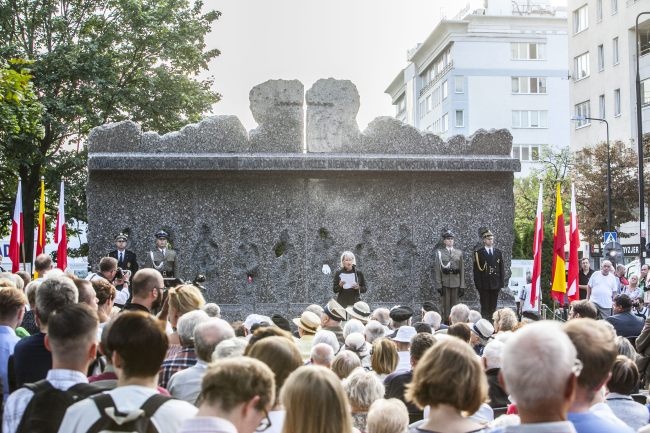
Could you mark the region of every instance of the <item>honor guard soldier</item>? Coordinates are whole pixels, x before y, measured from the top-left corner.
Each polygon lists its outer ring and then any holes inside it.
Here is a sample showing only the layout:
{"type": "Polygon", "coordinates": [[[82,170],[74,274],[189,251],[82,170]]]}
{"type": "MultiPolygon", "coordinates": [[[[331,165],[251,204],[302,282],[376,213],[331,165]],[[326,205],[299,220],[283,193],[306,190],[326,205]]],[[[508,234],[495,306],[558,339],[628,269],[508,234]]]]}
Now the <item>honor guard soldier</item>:
{"type": "Polygon", "coordinates": [[[169,235],[165,231],[161,230],[155,234],[156,242],[156,249],[149,251],[146,257],[144,267],[147,268],[153,268],[159,271],[165,279],[169,280],[177,277],[177,269],[176,252],[168,247],[168,241],[169,235]]]}
{"type": "Polygon", "coordinates": [[[125,233],[121,233],[115,236],[116,250],[109,252],[108,256],[116,259],[118,263],[117,266],[124,271],[130,272],[129,277],[136,273],[139,268],[136,257],[136,255],[132,250],[127,250],[128,237],[125,233]]]}
{"type": "Polygon", "coordinates": [[[497,303],[499,291],[504,287],[504,263],[501,250],[494,248],[494,237],[492,231],[485,229],[480,232],[484,246],[475,251],[473,271],[475,285],[480,297],[481,313],[483,318],[491,321],[493,314],[497,307],[497,303]]]}
{"type": "Polygon", "coordinates": [[[454,248],[454,233],[447,229],[442,235],[444,246],[436,249],[434,255],[434,269],[433,267],[434,280],[437,288],[441,294],[441,309],[443,320],[448,320],[451,309],[458,301],[459,295],[465,288],[463,255],[461,250],[454,248]]]}

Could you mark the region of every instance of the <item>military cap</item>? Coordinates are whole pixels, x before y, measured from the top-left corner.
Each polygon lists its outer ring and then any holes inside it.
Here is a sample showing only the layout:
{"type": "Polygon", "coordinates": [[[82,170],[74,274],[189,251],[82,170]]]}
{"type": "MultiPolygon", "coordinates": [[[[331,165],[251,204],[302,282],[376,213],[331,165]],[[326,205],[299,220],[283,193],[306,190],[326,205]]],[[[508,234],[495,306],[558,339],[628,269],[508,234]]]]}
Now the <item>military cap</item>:
{"type": "Polygon", "coordinates": [[[119,234],[115,236],[114,240],[116,241],[121,240],[126,241],[128,240],[128,236],[127,235],[123,233],[119,233],[119,234]]]}
{"type": "Polygon", "coordinates": [[[442,237],[444,239],[451,239],[455,238],[455,237],[454,233],[450,230],[447,230],[443,232],[442,237]]]}
{"type": "Polygon", "coordinates": [[[156,238],[159,239],[168,239],[169,237],[168,233],[163,230],[159,230],[155,235],[156,238]]]}
{"type": "Polygon", "coordinates": [[[493,233],[488,229],[483,229],[481,233],[481,237],[484,238],[493,236],[493,233]]]}

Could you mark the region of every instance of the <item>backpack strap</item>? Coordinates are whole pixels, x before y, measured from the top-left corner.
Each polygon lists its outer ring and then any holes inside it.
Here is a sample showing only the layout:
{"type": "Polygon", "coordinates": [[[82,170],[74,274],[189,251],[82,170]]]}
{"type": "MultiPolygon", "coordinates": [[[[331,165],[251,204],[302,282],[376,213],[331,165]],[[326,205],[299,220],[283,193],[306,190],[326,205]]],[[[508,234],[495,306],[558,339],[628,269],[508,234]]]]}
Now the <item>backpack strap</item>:
{"type": "Polygon", "coordinates": [[[145,401],[141,407],[147,417],[150,419],[159,408],[161,406],[168,401],[172,399],[172,397],[164,395],[157,393],[150,397],[145,401]]]}
{"type": "Polygon", "coordinates": [[[24,383],[23,387],[28,389],[34,393],[35,394],[49,390],[54,389],[53,385],[47,380],[43,379],[33,383],[24,383]]]}
{"type": "Polygon", "coordinates": [[[114,401],[110,395],[106,393],[102,393],[92,398],[97,408],[102,416],[105,413],[104,409],[111,407],[115,407],[114,401]]]}

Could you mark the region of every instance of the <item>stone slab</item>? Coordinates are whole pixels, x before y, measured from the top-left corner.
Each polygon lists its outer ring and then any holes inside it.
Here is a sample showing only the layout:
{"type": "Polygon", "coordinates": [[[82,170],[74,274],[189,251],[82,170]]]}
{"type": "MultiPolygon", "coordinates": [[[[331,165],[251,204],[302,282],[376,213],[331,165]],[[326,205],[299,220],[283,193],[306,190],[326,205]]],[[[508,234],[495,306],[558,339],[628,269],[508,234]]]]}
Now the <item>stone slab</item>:
{"type": "Polygon", "coordinates": [[[432,172],[447,171],[490,172],[514,172],[520,170],[521,164],[519,160],[508,157],[496,156],[485,156],[480,158],[464,155],[453,156],[366,154],[359,155],[341,154],[253,154],[232,153],[228,154],[202,153],[198,154],[178,153],[153,154],[147,153],[130,153],[127,158],[122,154],[100,153],[90,153],[88,159],[88,169],[95,171],[130,171],[134,170],[151,171],[284,171],[411,171],[432,172]]]}

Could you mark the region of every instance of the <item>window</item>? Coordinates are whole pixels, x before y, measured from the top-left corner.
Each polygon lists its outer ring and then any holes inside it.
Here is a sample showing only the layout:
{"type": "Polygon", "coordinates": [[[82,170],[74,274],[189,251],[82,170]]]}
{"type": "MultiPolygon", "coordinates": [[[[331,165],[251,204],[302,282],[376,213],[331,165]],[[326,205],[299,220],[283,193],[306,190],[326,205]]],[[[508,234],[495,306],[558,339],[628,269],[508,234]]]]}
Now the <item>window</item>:
{"type": "Polygon", "coordinates": [[[548,111],[544,110],[512,110],[512,124],[513,128],[547,128],[548,124],[547,119],[548,115],[548,111]]]}
{"type": "Polygon", "coordinates": [[[620,89],[615,89],[614,92],[614,116],[620,116],[621,114],[621,100],[620,89]]]}
{"type": "Polygon", "coordinates": [[[611,0],[611,14],[613,15],[617,13],[618,9],[618,0],[611,0]]]}
{"type": "Polygon", "coordinates": [[[540,153],[540,145],[513,145],[512,150],[512,157],[518,159],[522,161],[538,161],[540,153]]]}
{"type": "Polygon", "coordinates": [[[454,80],[455,86],[455,93],[464,93],[464,76],[456,76],[454,80]]]}
{"type": "Polygon", "coordinates": [[[603,72],[604,68],[604,45],[600,44],[602,45],[598,45],[598,49],[597,53],[598,57],[598,70],[603,72]]]}
{"type": "Polygon", "coordinates": [[[433,107],[437,107],[440,103],[441,102],[440,93],[440,87],[436,87],[433,91],[432,93],[433,107]]]}
{"type": "Polygon", "coordinates": [[[584,5],[573,12],[573,26],[574,34],[578,33],[588,28],[588,6],[584,5]]]}
{"type": "MultiPolygon", "coordinates": [[[[590,117],[590,101],[585,101],[575,105],[575,117],[577,118],[586,117],[590,117]]],[[[576,125],[576,129],[590,124],[590,121],[586,119],[582,120],[577,120],[576,125]]]]}
{"type": "Polygon", "coordinates": [[[641,81],[641,96],[642,104],[644,107],[650,105],[650,79],[646,79],[646,80],[641,81]]]}
{"type": "Polygon", "coordinates": [[[439,133],[441,132],[440,127],[440,119],[438,119],[433,122],[433,132],[435,133],[439,133]]]}
{"type": "Polygon", "coordinates": [[[442,132],[444,133],[448,131],[449,129],[449,122],[448,115],[446,112],[442,117],[442,132]]]}
{"type": "Polygon", "coordinates": [[[426,98],[426,111],[427,113],[431,111],[432,109],[432,99],[431,95],[428,95],[426,98]]]}
{"type": "Polygon", "coordinates": [[[511,44],[511,60],[540,60],[545,59],[545,44],[541,43],[515,42],[511,44]]]}
{"type": "Polygon", "coordinates": [[[444,100],[447,98],[448,94],[448,84],[446,79],[442,84],[441,86],[442,90],[442,100],[444,100]]]}
{"type": "Polygon", "coordinates": [[[599,116],[601,119],[605,119],[606,114],[605,107],[605,96],[604,94],[599,96],[599,116]]]}
{"type": "Polygon", "coordinates": [[[546,94],[546,78],[542,77],[512,77],[512,93],[521,94],[546,94]]]}
{"type": "Polygon", "coordinates": [[[603,5],[602,0],[597,0],[596,5],[596,14],[597,22],[601,22],[602,21],[603,13],[603,5]]]}
{"type": "Polygon", "coordinates": [[[589,63],[590,59],[589,52],[583,54],[574,58],[574,80],[578,81],[589,76],[590,74],[590,68],[589,63]]]}
{"type": "Polygon", "coordinates": [[[456,110],[455,113],[455,127],[460,128],[464,127],[464,114],[463,110],[456,110]]]}
{"type": "Polygon", "coordinates": [[[426,109],[425,100],[421,100],[418,104],[419,116],[420,119],[424,117],[426,113],[426,109]]]}
{"type": "Polygon", "coordinates": [[[619,46],[618,42],[620,38],[617,37],[613,38],[612,46],[613,64],[614,65],[620,64],[619,63],[619,46]]]}

